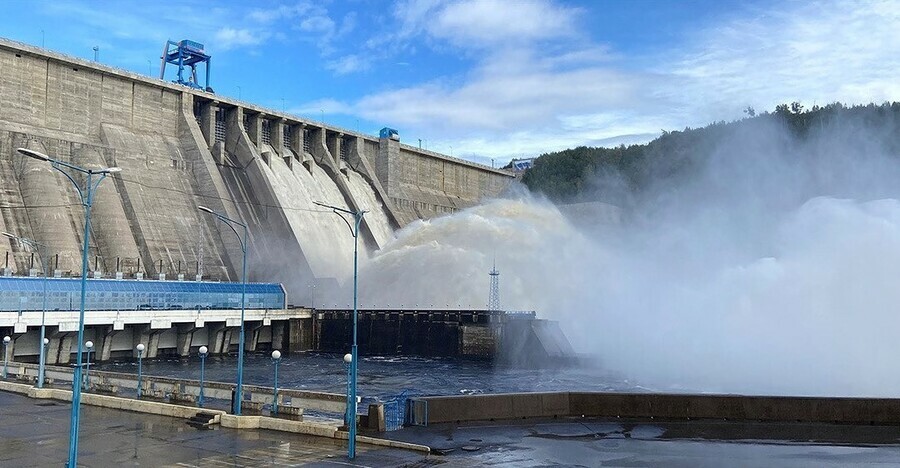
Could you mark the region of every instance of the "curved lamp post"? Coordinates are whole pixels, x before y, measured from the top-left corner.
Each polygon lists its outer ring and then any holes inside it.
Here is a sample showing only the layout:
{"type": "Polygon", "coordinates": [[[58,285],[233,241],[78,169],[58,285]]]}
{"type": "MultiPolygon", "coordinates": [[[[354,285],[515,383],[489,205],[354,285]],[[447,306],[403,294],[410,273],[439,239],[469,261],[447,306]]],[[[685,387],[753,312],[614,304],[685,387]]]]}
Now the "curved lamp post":
{"type": "Polygon", "coordinates": [[[237,415],[241,415],[243,370],[245,334],[245,325],[244,321],[245,313],[246,280],[247,270],[247,252],[248,230],[247,225],[239,221],[231,219],[204,206],[198,206],[199,210],[211,214],[221,221],[231,229],[239,240],[243,256],[241,281],[242,285],[241,292],[241,306],[240,333],[238,351],[237,378],[233,410],[233,414],[237,415]],[[238,232],[234,225],[239,226],[243,228],[243,238],[238,232]]]}
{"type": "Polygon", "coordinates": [[[4,364],[2,377],[6,380],[8,373],[8,346],[11,341],[11,336],[3,336],[4,358],[4,364]]]}
{"type": "Polygon", "coordinates": [[[45,369],[46,357],[45,348],[46,344],[45,319],[48,303],[47,284],[48,280],[49,258],[47,246],[34,240],[14,235],[7,232],[0,232],[0,235],[13,239],[33,250],[37,250],[41,259],[43,270],[43,302],[41,318],[40,341],[44,346],[40,346],[38,379],[36,384],[37,388],[43,388],[45,377],[45,369]]]}
{"type": "Polygon", "coordinates": [[[84,385],[86,389],[90,388],[89,374],[90,364],[90,354],[95,344],[91,341],[87,341],[85,344],[87,351],[86,367],[85,376],[85,381],[84,385]]]}
{"type": "Polygon", "coordinates": [[[136,350],[138,355],[138,369],[137,390],[136,388],[137,395],[137,399],[140,399],[142,394],[142,358],[145,347],[144,343],[140,343],[136,346],[136,350]]]}
{"type": "Polygon", "coordinates": [[[278,412],[278,369],[281,358],[281,352],[278,350],[274,350],[271,354],[274,366],[274,377],[273,400],[273,415],[277,416],[278,412]]]}
{"type": "Polygon", "coordinates": [[[355,456],[356,429],[355,418],[357,407],[356,388],[358,368],[357,336],[358,314],[358,256],[359,228],[366,210],[352,211],[318,202],[313,203],[319,206],[330,209],[342,219],[348,226],[354,239],[353,293],[353,330],[350,369],[348,399],[347,403],[349,415],[353,416],[349,429],[348,458],[352,460],[355,456]],[[345,215],[352,216],[353,224],[348,221],[345,215]]]}
{"type": "Polygon", "coordinates": [[[208,352],[208,348],[205,346],[201,346],[199,349],[199,356],[201,361],[200,376],[200,385],[198,401],[198,406],[202,409],[204,402],[204,391],[205,369],[205,362],[208,352]]]}
{"type": "Polygon", "coordinates": [[[85,215],[82,256],[81,293],[77,342],[79,347],[74,371],[72,393],[72,407],[70,421],[69,453],[67,465],[70,468],[77,468],[78,444],[78,432],[80,417],[82,354],[82,348],[84,340],[84,326],[88,264],[91,212],[95,190],[107,175],[122,171],[117,167],[94,169],[87,169],[52,158],[40,152],[24,148],[18,148],[17,151],[24,156],[49,163],[51,167],[64,175],[74,186],[84,207],[85,215]],[[85,177],[83,185],[76,180],[70,172],[77,173],[85,177]]]}

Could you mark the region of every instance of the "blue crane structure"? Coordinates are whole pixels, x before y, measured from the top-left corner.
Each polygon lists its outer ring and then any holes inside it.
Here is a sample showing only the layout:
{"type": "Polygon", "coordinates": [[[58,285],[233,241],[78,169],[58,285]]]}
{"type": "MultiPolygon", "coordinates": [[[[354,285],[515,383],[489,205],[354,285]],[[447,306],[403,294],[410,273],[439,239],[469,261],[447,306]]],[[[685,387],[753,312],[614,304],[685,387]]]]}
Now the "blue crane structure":
{"type": "Polygon", "coordinates": [[[182,40],[178,42],[168,40],[165,45],[161,58],[160,75],[160,79],[165,79],[165,67],[168,62],[178,67],[177,79],[172,82],[194,88],[204,90],[208,92],[214,92],[209,85],[210,67],[211,56],[205,53],[204,45],[200,43],[188,40],[182,40]],[[205,79],[202,85],[199,83],[197,75],[197,66],[202,63],[205,67],[205,79]],[[190,67],[190,75],[185,79],[185,68],[190,67]]]}

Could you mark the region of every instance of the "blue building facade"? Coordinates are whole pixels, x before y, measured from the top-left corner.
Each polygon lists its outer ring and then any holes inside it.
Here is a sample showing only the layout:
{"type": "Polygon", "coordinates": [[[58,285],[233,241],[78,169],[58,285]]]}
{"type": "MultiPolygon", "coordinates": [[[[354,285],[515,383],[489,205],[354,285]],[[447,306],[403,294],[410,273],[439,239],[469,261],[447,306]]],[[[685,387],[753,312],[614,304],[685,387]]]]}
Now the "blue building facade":
{"type": "MultiPolygon", "coordinates": [[[[159,310],[182,309],[241,309],[241,283],[92,279],[87,282],[86,310],[159,310]]],[[[0,311],[30,311],[43,309],[44,278],[27,277],[0,277],[0,311]]],[[[80,279],[47,278],[47,310],[79,310],[81,285],[80,279]]],[[[247,283],[246,288],[246,309],[283,309],[287,306],[285,290],[280,283],[247,283]]]]}

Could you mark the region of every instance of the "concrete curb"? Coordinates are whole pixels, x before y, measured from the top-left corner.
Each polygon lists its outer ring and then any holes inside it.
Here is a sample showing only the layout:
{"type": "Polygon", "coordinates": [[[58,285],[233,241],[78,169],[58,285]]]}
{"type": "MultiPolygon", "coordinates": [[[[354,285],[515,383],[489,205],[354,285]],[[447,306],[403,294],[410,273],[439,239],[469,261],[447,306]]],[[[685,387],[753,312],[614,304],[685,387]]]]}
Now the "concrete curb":
{"type": "MultiPolygon", "coordinates": [[[[357,435],[356,439],[357,442],[371,445],[395,448],[421,452],[428,454],[431,452],[430,447],[423,445],[399,441],[387,439],[383,439],[369,436],[363,436],[357,435]]],[[[349,439],[349,433],[345,431],[336,431],[335,437],[336,439],[347,440],[349,439]]]]}
{"type": "MultiPolygon", "coordinates": [[[[216,421],[227,412],[220,410],[210,410],[194,407],[142,400],[138,400],[112,396],[89,393],[82,393],[82,404],[106,408],[173,417],[181,419],[190,419],[200,412],[216,414],[216,421]]],[[[22,384],[0,381],[0,390],[21,394],[37,399],[53,399],[63,401],[72,401],[71,391],[52,388],[44,388],[40,389],[27,384],[22,384]]]]}
{"type": "Polygon", "coordinates": [[[329,438],[335,438],[336,427],[324,424],[301,421],[296,421],[260,416],[240,416],[228,414],[222,414],[220,423],[223,427],[239,429],[265,429],[286,432],[290,432],[329,438]]]}

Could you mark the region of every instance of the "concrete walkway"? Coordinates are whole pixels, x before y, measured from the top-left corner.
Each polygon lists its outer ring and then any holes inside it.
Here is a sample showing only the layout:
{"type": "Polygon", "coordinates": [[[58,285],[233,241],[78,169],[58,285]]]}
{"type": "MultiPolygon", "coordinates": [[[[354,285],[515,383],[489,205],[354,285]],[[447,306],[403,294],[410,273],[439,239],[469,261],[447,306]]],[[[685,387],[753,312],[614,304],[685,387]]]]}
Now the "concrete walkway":
{"type": "Polygon", "coordinates": [[[533,467],[564,466],[586,467],[605,466],[719,467],[726,466],[757,467],[835,467],[858,466],[900,466],[900,426],[884,426],[733,423],[717,421],[691,421],[663,423],[570,418],[561,418],[556,420],[538,420],[439,425],[406,428],[383,435],[392,439],[430,446],[433,450],[430,462],[443,461],[441,467],[496,466],[533,467]]]}
{"type": "MultiPolygon", "coordinates": [[[[205,430],[193,428],[181,419],[83,405],[79,445],[79,466],[96,467],[127,466],[200,466],[405,466],[423,462],[426,455],[410,451],[377,447],[359,444],[356,459],[351,463],[346,457],[346,441],[265,430],[238,430],[223,428],[205,430]]],[[[0,391],[0,466],[31,467],[63,466],[67,458],[71,405],[67,402],[35,399],[0,391]]]]}
{"type": "MultiPolygon", "coordinates": [[[[662,423],[584,419],[533,420],[461,425],[448,424],[409,428],[379,435],[432,447],[437,452],[427,456],[421,453],[359,444],[357,458],[351,463],[346,457],[346,441],[267,430],[195,429],[181,419],[83,405],[79,460],[81,466],[148,466],[189,467],[286,466],[447,467],[494,466],[536,467],[552,466],[785,467],[900,466],[900,427],[884,426],[733,423],[710,421],[694,421],[662,423]]],[[[32,398],[0,391],[0,466],[30,467],[63,466],[67,455],[70,403],[32,398]]]]}

